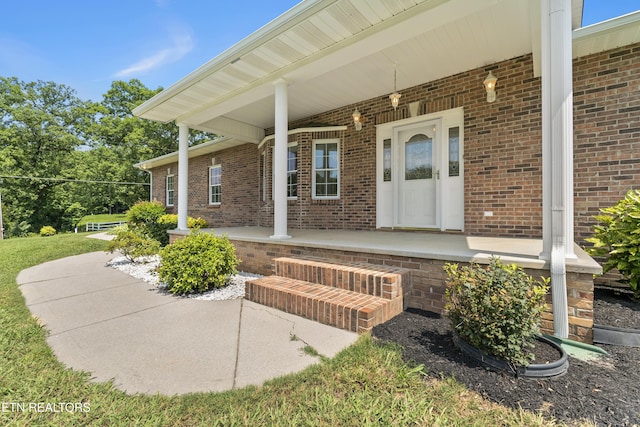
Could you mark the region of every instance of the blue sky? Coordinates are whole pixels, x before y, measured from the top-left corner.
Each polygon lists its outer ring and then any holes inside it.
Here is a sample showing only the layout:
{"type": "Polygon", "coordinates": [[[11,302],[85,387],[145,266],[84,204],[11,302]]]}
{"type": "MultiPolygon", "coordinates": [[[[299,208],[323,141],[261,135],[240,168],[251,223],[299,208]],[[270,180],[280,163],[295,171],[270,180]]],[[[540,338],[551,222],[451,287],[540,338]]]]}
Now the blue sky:
{"type": "MultiPolygon", "coordinates": [[[[79,98],[99,101],[114,80],[140,79],[148,88],[167,87],[298,3],[298,0],[246,0],[242,1],[192,0],[2,0],[2,22],[0,26],[0,76],[14,76],[24,81],[45,80],[67,85],[75,89],[79,98]]],[[[585,26],[640,9],[638,0],[585,0],[583,22],[585,26]]]]}

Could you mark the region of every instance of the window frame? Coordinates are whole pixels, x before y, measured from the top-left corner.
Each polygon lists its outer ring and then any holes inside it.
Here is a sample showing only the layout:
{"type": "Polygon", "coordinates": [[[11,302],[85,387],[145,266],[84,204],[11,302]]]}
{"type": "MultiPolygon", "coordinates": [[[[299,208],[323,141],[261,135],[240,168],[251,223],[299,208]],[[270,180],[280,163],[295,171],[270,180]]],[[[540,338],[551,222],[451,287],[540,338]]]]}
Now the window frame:
{"type": "Polygon", "coordinates": [[[168,174],[165,178],[165,202],[166,206],[175,206],[175,174],[168,174]],[[169,187],[169,180],[171,177],[171,190],[169,187]]]}
{"type": "Polygon", "coordinates": [[[298,187],[298,163],[299,159],[298,152],[298,142],[289,142],[287,149],[287,200],[296,200],[298,197],[298,191],[297,193],[298,187]],[[295,160],[296,168],[291,170],[289,168],[289,154],[292,147],[296,147],[296,156],[295,160]],[[289,179],[292,174],[296,174],[296,183],[291,185],[289,179]],[[296,192],[294,196],[290,196],[290,190],[294,185],[296,192]]]}
{"type": "Polygon", "coordinates": [[[216,206],[221,205],[222,197],[222,165],[220,164],[209,166],[208,171],[208,191],[209,205],[216,206]],[[215,184],[212,183],[212,172],[215,170],[219,170],[218,178],[219,182],[215,184]],[[217,195],[219,200],[214,202],[213,197],[213,193],[212,191],[214,187],[218,187],[219,191],[217,195]]]}
{"type": "Polygon", "coordinates": [[[340,139],[335,138],[333,139],[323,139],[313,140],[312,163],[312,199],[317,200],[336,200],[340,199],[341,169],[340,146],[340,139]],[[316,176],[318,171],[337,171],[337,186],[335,195],[317,195],[317,189],[316,176]],[[331,144],[335,144],[336,146],[337,168],[328,168],[318,169],[316,162],[316,147],[319,145],[328,145],[331,144]]]}

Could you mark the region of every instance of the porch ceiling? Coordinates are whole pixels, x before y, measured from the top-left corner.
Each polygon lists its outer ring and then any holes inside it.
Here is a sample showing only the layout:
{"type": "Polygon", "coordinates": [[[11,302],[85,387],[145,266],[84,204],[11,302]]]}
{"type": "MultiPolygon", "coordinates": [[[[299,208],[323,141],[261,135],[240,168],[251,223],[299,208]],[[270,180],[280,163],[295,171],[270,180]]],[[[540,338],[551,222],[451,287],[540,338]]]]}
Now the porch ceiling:
{"type": "MultiPolygon", "coordinates": [[[[289,82],[289,120],[295,120],[371,98],[388,96],[393,90],[393,62],[397,63],[397,85],[399,91],[412,86],[539,50],[534,44],[539,42],[539,0],[516,1],[508,0],[307,0],[193,72],[133,111],[138,116],[162,122],[174,121],[187,124],[191,127],[258,142],[263,129],[274,126],[274,81],[282,77],[289,82]]],[[[574,0],[574,28],[580,26],[582,0],[574,0]]],[[[479,87],[485,76],[478,75],[479,87]]]]}

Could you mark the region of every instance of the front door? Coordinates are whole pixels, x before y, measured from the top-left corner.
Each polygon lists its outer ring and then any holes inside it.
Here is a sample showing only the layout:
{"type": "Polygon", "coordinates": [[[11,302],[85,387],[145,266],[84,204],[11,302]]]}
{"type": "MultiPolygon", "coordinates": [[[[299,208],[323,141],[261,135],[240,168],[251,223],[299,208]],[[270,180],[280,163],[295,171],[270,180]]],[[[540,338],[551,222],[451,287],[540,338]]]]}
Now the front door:
{"type": "Polygon", "coordinates": [[[396,129],[394,137],[396,156],[398,163],[396,170],[397,196],[397,205],[396,226],[400,227],[421,228],[440,228],[440,220],[437,207],[438,182],[440,174],[438,160],[439,148],[437,121],[396,129]]]}
{"type": "Polygon", "coordinates": [[[413,228],[447,230],[464,230],[464,169],[463,165],[464,117],[463,107],[424,115],[378,125],[377,129],[376,178],[376,225],[380,228],[413,228]]]}

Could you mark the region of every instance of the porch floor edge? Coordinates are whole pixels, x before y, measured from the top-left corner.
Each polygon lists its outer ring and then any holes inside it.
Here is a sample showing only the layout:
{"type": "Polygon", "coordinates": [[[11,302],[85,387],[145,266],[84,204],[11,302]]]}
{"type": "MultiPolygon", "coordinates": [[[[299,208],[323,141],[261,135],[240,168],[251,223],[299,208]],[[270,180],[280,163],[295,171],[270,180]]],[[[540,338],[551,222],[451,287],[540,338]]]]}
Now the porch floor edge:
{"type": "MultiPolygon", "coordinates": [[[[431,233],[396,231],[364,231],[344,230],[288,229],[291,239],[271,239],[272,227],[251,227],[225,227],[202,230],[219,236],[226,235],[232,240],[335,250],[361,252],[425,259],[432,259],[444,261],[488,263],[491,256],[499,256],[503,262],[514,263],[525,268],[548,270],[550,261],[538,258],[542,248],[542,239],[531,239],[504,237],[469,236],[461,234],[431,233]]],[[[601,274],[602,267],[581,248],[574,244],[576,260],[567,260],[566,268],[568,273],[578,273],[601,274]]],[[[186,235],[188,231],[173,230],[168,233],[175,235],[186,235]]]]}

